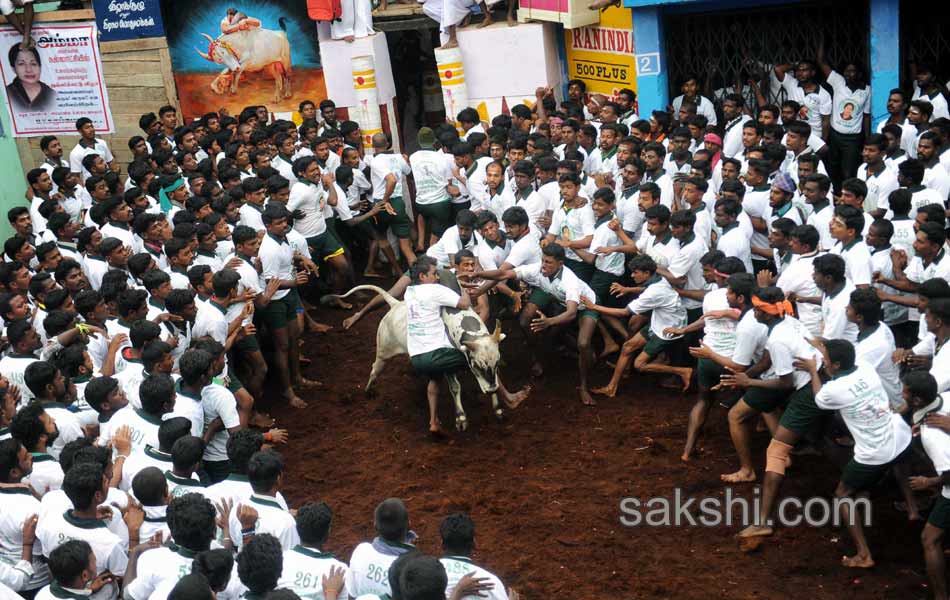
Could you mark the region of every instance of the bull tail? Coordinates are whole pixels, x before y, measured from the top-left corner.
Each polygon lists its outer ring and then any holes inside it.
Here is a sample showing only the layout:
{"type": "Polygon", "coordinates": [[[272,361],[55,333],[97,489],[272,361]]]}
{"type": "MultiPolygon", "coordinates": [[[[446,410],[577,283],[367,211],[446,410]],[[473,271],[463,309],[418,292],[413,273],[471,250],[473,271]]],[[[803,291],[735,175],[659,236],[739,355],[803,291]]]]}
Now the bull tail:
{"type": "Polygon", "coordinates": [[[381,296],[391,308],[396,306],[401,302],[395,298],[387,291],[375,285],[363,284],[365,285],[360,285],[353,288],[344,294],[336,297],[343,299],[351,295],[358,291],[365,290],[370,290],[375,292],[381,296]]]}
{"type": "Polygon", "coordinates": [[[279,25],[281,29],[282,30],[286,32],[287,31],[286,22],[286,18],[281,16],[278,20],[279,25]]]}

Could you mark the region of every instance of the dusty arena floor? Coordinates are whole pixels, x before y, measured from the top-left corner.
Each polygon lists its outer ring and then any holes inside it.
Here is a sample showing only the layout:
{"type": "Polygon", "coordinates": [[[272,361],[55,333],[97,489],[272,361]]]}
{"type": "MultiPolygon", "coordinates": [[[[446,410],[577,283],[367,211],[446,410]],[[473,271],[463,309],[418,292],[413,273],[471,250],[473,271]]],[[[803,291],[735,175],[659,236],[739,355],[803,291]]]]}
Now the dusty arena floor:
{"type": "MultiPolygon", "coordinates": [[[[885,487],[874,493],[875,525],[868,535],[878,566],[870,571],[848,570],[838,565],[841,555],[853,552],[846,532],[827,528],[783,529],[757,552],[744,555],[732,539],[737,527],[630,528],[620,525],[620,499],[673,495],[675,486],[694,496],[720,496],[725,492],[718,476],[736,467],[723,409],[713,412],[699,456],[689,466],[679,461],[692,397],[658,389],[655,380],[630,379],[624,384],[619,397],[585,409],[575,397],[576,361],[563,356],[547,360],[547,376],[536,384],[532,397],[500,425],[491,418],[487,398],[476,394],[471,376],[464,380],[470,430],[439,443],[427,437],[424,384],[413,377],[407,360],[394,360],[379,381],[377,397],[367,397],[362,391],[373,357],[379,312],[363,320],[352,333],[341,331],[341,311],[321,311],[322,320],[335,326],[328,335],[306,335],[305,354],[314,360],[305,375],[325,382],[326,387],[302,396],[311,403],[305,412],[271,404],[270,411],[291,434],[290,445],[281,449],[289,463],[283,491],[293,506],[309,500],[326,500],[334,510],[334,526],[327,549],[346,561],[356,544],[373,536],[372,515],[375,505],[388,495],[405,499],[421,551],[440,554],[438,527],[443,516],[456,511],[470,512],[477,524],[477,561],[529,599],[564,597],[579,599],[722,598],[883,598],[908,599],[929,597],[919,539],[920,526],[907,524],[893,506],[895,492],[885,487]]],[[[839,473],[819,457],[797,457],[783,494],[831,496],[839,473]]],[[[502,371],[514,390],[527,382],[528,359],[518,352],[520,334],[514,331],[501,346],[508,364],[502,371]]],[[[768,436],[758,433],[754,444],[760,472],[768,436]]],[[[447,399],[442,407],[443,424],[454,422],[447,399]]],[[[594,384],[604,383],[609,374],[602,365],[595,374],[594,384]]],[[[733,491],[750,498],[753,488],[740,485],[733,491]]]]}

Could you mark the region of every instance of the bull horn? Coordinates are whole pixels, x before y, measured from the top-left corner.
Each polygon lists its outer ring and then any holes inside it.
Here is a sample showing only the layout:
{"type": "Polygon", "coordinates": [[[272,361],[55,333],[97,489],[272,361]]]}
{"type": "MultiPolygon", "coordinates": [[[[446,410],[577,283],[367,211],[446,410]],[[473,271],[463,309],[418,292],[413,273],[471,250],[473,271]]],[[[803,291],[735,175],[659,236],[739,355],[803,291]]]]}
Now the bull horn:
{"type": "Polygon", "coordinates": [[[500,343],[502,339],[500,320],[496,320],[496,326],[492,334],[493,342],[500,343]]]}
{"type": "Polygon", "coordinates": [[[201,35],[208,40],[209,43],[213,43],[215,41],[211,36],[207,34],[202,32],[201,35]]]}
{"type": "Polygon", "coordinates": [[[213,59],[207,54],[196,48],[195,49],[195,50],[200,56],[206,60],[214,62],[213,61],[213,59]]]}

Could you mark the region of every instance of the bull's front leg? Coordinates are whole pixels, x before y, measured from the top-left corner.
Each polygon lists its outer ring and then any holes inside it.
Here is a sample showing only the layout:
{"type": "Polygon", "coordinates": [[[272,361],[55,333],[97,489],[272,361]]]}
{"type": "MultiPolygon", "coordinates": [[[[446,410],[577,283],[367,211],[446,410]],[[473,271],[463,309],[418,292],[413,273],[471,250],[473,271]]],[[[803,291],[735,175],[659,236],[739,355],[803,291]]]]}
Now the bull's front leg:
{"type": "Polygon", "coordinates": [[[231,95],[236,95],[238,90],[238,86],[240,78],[244,71],[244,67],[240,64],[237,69],[232,72],[233,78],[230,91],[231,95]]]}
{"type": "Polygon", "coordinates": [[[444,375],[455,406],[456,416],[456,429],[459,431],[466,431],[468,424],[461,398],[461,385],[455,373],[444,375]]]}
{"type": "Polygon", "coordinates": [[[497,392],[491,392],[491,396],[492,408],[494,414],[497,421],[502,421],[504,418],[504,413],[499,401],[498,394],[497,392]]]}

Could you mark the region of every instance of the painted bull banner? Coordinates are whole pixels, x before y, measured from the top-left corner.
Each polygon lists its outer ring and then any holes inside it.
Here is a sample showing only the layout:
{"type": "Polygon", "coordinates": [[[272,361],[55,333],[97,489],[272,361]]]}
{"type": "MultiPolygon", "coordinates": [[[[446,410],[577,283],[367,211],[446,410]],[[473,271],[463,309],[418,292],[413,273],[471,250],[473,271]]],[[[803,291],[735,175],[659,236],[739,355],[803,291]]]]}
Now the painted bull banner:
{"type": "Polygon", "coordinates": [[[162,0],[163,15],[182,112],[186,118],[198,117],[205,113],[225,109],[235,116],[248,105],[265,105],[273,112],[292,112],[304,98],[317,102],[327,96],[318,47],[316,25],[308,16],[305,3],[276,0],[204,0],[200,2],[183,2],[179,0],[162,0]]]}

